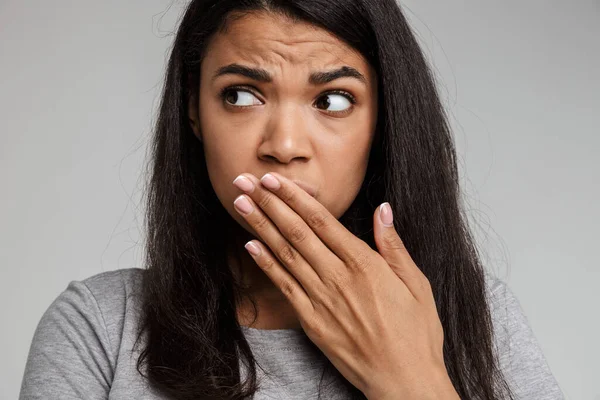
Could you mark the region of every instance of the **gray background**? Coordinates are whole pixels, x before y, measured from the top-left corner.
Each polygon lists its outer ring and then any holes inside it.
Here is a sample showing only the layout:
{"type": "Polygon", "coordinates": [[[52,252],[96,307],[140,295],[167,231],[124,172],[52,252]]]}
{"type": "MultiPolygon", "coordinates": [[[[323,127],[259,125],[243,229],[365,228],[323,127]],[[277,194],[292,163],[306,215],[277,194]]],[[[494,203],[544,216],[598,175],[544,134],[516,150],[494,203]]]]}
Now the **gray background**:
{"type": "MultiPolygon", "coordinates": [[[[445,2],[405,1],[405,10],[433,64],[456,137],[465,197],[486,267],[508,282],[519,298],[561,387],[569,399],[600,399],[598,382],[600,350],[596,340],[600,337],[598,245],[600,168],[597,153],[600,145],[598,119],[600,80],[600,7],[598,1],[445,2]]],[[[167,53],[183,1],[152,0],[106,1],[0,1],[0,180],[3,190],[0,199],[0,282],[1,342],[0,398],[16,398],[33,332],[43,312],[71,280],[80,280],[102,271],[141,266],[143,237],[141,193],[146,146],[159,95],[167,53]]]]}

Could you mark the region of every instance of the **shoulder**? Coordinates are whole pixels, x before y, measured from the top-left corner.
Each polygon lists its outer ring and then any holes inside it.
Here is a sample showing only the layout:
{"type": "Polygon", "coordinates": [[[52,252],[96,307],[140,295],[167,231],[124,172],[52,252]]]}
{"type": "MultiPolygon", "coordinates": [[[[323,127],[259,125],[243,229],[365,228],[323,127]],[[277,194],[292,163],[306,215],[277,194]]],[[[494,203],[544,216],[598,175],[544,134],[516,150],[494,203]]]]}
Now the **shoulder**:
{"type": "Polygon", "coordinates": [[[520,398],[532,398],[548,400],[565,399],[558,383],[553,375],[542,348],[517,296],[505,281],[486,272],[486,287],[492,322],[494,341],[500,366],[511,385],[520,398]]]}
{"type": "Polygon", "coordinates": [[[91,335],[93,330],[93,335],[102,341],[102,345],[110,357],[114,361],[119,353],[124,334],[130,330],[131,326],[135,326],[140,313],[142,280],[146,270],[138,268],[131,268],[106,271],[93,275],[81,280],[73,280],[69,282],[66,288],[54,301],[46,313],[55,316],[56,322],[69,323],[73,330],[77,330],[83,335],[91,335]]]}
{"type": "Polygon", "coordinates": [[[122,305],[129,301],[139,293],[144,270],[137,268],[130,268],[103,272],[91,276],[81,280],[73,280],[68,283],[63,291],[57,296],[45,313],[60,312],[72,312],[69,310],[77,310],[89,315],[94,314],[100,314],[103,316],[110,314],[110,310],[114,308],[123,310],[122,305]]]}
{"type": "Polygon", "coordinates": [[[508,287],[506,281],[496,276],[485,269],[484,274],[485,280],[488,293],[496,295],[500,292],[505,291],[508,287]]]}
{"type": "Polygon", "coordinates": [[[520,331],[531,331],[531,327],[528,319],[518,298],[507,282],[503,279],[497,277],[488,272],[485,273],[487,297],[491,315],[494,325],[494,329],[497,336],[497,340],[502,341],[501,345],[508,345],[507,341],[510,339],[511,334],[520,331]]]}
{"type": "Polygon", "coordinates": [[[509,313],[517,308],[521,311],[519,302],[514,293],[507,282],[487,271],[485,271],[485,280],[486,292],[492,316],[496,318],[507,318],[509,313]]]}
{"type": "Polygon", "coordinates": [[[139,293],[145,270],[138,268],[130,268],[126,269],[120,269],[102,272],[91,276],[80,281],[71,281],[68,286],[85,286],[96,299],[99,302],[108,303],[116,301],[124,301],[139,293]]]}
{"type": "Polygon", "coordinates": [[[71,302],[74,306],[78,305],[86,308],[88,312],[97,312],[106,323],[114,323],[116,319],[122,318],[127,309],[127,305],[139,302],[139,298],[141,293],[141,285],[145,270],[137,268],[131,268],[127,269],[120,269],[102,272],[88,277],[81,280],[73,280],[68,283],[67,287],[58,297],[56,301],[63,303],[67,300],[71,302]]]}
{"type": "Polygon", "coordinates": [[[120,342],[125,326],[130,320],[134,321],[138,317],[141,305],[142,283],[146,270],[138,268],[130,268],[107,271],[99,273],[79,281],[71,281],[67,290],[80,288],[87,291],[89,296],[105,326],[110,339],[111,343],[120,342]]]}
{"type": "Polygon", "coordinates": [[[485,273],[486,293],[494,330],[495,339],[499,350],[502,354],[509,350],[511,331],[524,323],[528,329],[529,327],[527,319],[517,298],[506,281],[487,271],[485,273]]]}
{"type": "Polygon", "coordinates": [[[69,399],[81,398],[81,392],[94,393],[106,399],[122,348],[124,334],[126,339],[139,314],[137,295],[144,270],[134,268],[103,272],[81,280],[72,280],[47,308],[37,325],[30,347],[22,383],[20,398],[54,398],[60,393],[60,398],[69,399]],[[78,379],[71,379],[74,375],[78,379]]]}

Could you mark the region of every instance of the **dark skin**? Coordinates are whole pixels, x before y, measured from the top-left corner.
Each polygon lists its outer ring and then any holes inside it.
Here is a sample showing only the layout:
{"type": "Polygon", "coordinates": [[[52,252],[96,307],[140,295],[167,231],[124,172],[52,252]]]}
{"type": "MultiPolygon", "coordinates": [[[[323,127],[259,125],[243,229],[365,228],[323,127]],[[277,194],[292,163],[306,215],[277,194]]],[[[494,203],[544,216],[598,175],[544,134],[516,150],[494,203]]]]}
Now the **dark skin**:
{"type": "MultiPolygon", "coordinates": [[[[189,105],[190,123],[197,137],[202,140],[210,179],[215,192],[223,206],[248,234],[231,244],[230,267],[244,275],[240,279],[246,284],[257,301],[259,314],[252,327],[260,329],[300,328],[300,324],[291,304],[243,248],[244,242],[259,236],[234,209],[233,200],[241,193],[231,183],[240,173],[249,172],[259,177],[269,171],[276,171],[290,178],[302,180],[316,189],[316,199],[338,218],[349,208],[359,191],[365,175],[377,118],[377,80],[375,72],[361,55],[328,32],[305,23],[293,23],[279,15],[255,13],[232,22],[228,34],[217,34],[209,43],[206,57],[202,63],[198,103],[191,99],[189,105]],[[218,69],[232,63],[266,69],[272,76],[272,83],[262,82],[240,75],[228,74],[213,78],[218,69]],[[333,70],[345,66],[352,67],[361,74],[364,80],[351,77],[342,77],[323,84],[310,84],[308,77],[311,72],[333,70]],[[225,99],[219,97],[220,90],[233,85],[251,87],[231,90],[225,99]],[[357,101],[354,105],[344,94],[326,93],[333,90],[348,92],[357,101]],[[241,258],[241,263],[237,262],[235,255],[241,258]]],[[[238,309],[241,325],[249,325],[254,317],[249,302],[238,309]]]]}
{"type": "MultiPolygon", "coordinates": [[[[245,245],[252,257],[242,256],[241,263],[235,264],[236,249],[241,243],[232,242],[230,259],[258,300],[259,321],[251,327],[301,327],[342,375],[370,399],[459,399],[445,368],[443,353],[443,333],[430,283],[412,259],[394,227],[391,208],[384,202],[373,214],[374,237],[378,252],[348,231],[338,220],[353,202],[364,180],[377,117],[375,75],[363,58],[325,31],[303,23],[292,23],[279,16],[263,13],[250,15],[235,21],[227,34],[214,38],[202,66],[199,105],[190,100],[189,111],[191,127],[204,144],[208,172],[215,192],[229,213],[254,238],[245,245]],[[229,74],[212,79],[217,70],[231,62],[266,70],[272,76],[271,83],[229,74]],[[338,68],[340,63],[358,72],[363,80],[346,77],[324,85],[310,84],[310,73],[338,68]],[[219,96],[220,89],[234,84],[254,86],[223,98],[219,96]],[[323,94],[335,88],[351,94],[356,103],[339,94],[323,94]]],[[[243,325],[247,314],[242,311],[237,315],[243,325]]]]}

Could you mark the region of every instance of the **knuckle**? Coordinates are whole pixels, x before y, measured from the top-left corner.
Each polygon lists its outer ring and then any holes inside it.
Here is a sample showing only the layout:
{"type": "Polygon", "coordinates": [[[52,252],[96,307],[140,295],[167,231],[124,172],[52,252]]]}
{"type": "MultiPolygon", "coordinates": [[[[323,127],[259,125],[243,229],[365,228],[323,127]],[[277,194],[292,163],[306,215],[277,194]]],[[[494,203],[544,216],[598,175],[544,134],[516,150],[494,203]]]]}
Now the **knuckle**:
{"type": "Polygon", "coordinates": [[[270,258],[266,258],[261,264],[261,269],[268,271],[272,269],[275,264],[275,262],[270,258]]]}
{"type": "Polygon", "coordinates": [[[403,251],[407,250],[402,240],[395,234],[392,234],[388,235],[384,235],[383,240],[383,245],[386,249],[395,251],[398,250],[403,251]]]}
{"type": "Polygon", "coordinates": [[[292,298],[295,294],[296,290],[295,289],[295,285],[289,281],[288,280],[284,280],[281,284],[280,289],[283,294],[288,298],[292,298]]]}
{"type": "Polygon", "coordinates": [[[314,229],[324,229],[329,223],[329,215],[321,210],[318,210],[308,215],[307,220],[310,227],[314,229]]]}
{"type": "Polygon", "coordinates": [[[297,244],[303,242],[307,237],[307,233],[305,228],[304,227],[304,223],[296,222],[291,227],[288,232],[288,236],[291,242],[297,244]]]}
{"type": "Polygon", "coordinates": [[[330,277],[325,277],[323,278],[324,284],[334,292],[337,293],[346,293],[347,287],[348,286],[347,282],[339,276],[328,276],[330,277]]]}
{"type": "Polygon", "coordinates": [[[352,253],[348,261],[348,267],[354,271],[362,273],[363,272],[369,270],[372,262],[369,256],[363,251],[359,251],[352,253]]]}
{"type": "Polygon", "coordinates": [[[282,200],[288,204],[293,205],[296,203],[297,199],[297,193],[293,190],[287,190],[280,194],[282,200]]]}
{"type": "Polygon", "coordinates": [[[257,203],[261,209],[267,209],[269,206],[273,198],[273,195],[269,193],[264,193],[264,195],[260,196],[260,197],[257,202],[257,203]]]}
{"type": "Polygon", "coordinates": [[[278,258],[284,263],[288,265],[292,265],[292,264],[296,263],[298,254],[296,250],[292,248],[291,244],[285,243],[284,245],[280,247],[277,253],[278,258]]]}
{"type": "Polygon", "coordinates": [[[268,219],[265,217],[263,216],[259,218],[254,222],[254,228],[258,231],[264,232],[269,227],[270,223],[268,219]]]}
{"type": "Polygon", "coordinates": [[[318,340],[322,340],[325,336],[324,325],[320,320],[320,319],[315,316],[312,317],[308,318],[307,319],[306,324],[308,329],[310,330],[311,336],[318,340]]]}

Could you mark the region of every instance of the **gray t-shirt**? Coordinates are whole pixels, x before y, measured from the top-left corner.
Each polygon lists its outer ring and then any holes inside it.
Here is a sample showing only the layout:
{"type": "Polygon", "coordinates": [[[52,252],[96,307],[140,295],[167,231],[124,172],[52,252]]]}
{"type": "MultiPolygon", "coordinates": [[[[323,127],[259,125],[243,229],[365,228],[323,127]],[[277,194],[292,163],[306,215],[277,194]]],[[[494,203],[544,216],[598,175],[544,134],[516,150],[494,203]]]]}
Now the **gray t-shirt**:
{"type": "MultiPolygon", "coordinates": [[[[71,281],[44,313],[35,331],[26,365],[19,399],[57,399],[64,400],[99,399],[128,400],[135,399],[156,400],[168,398],[159,395],[135,369],[140,350],[132,351],[136,336],[140,307],[139,292],[143,269],[131,268],[100,273],[80,281],[71,281]]],[[[486,287],[490,297],[494,328],[501,366],[519,399],[554,400],[565,399],[553,375],[516,296],[503,281],[486,273],[486,287]]],[[[254,399],[316,399],[318,386],[322,372],[324,355],[308,346],[309,340],[301,329],[264,330],[242,327],[258,362],[272,375],[267,376],[257,367],[260,388],[254,399]]],[[[349,399],[348,395],[338,381],[329,382],[326,375],[321,391],[323,399],[349,399]]],[[[245,364],[240,362],[240,373],[243,379],[246,375],[245,364]]]]}

